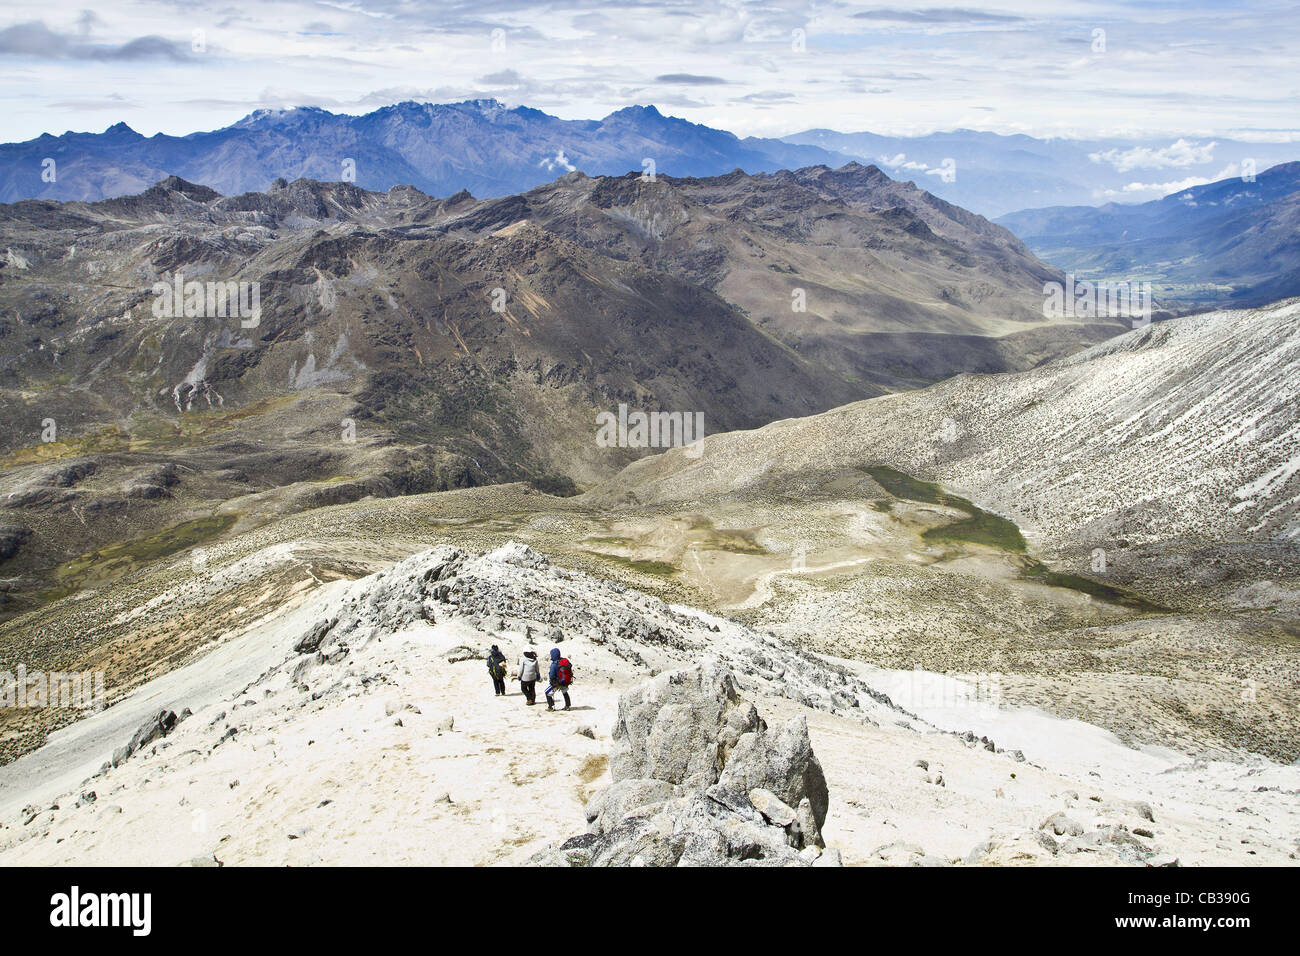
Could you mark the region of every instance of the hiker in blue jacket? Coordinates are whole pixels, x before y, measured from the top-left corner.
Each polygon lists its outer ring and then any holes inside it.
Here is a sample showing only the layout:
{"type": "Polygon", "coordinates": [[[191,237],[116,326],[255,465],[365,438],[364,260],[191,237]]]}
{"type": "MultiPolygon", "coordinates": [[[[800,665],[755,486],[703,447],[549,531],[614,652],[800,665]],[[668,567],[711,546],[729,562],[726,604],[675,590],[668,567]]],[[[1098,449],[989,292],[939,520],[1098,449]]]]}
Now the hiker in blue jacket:
{"type": "Polygon", "coordinates": [[[549,686],[544,690],[549,710],[554,710],[554,693],[557,689],[561,691],[564,699],[564,710],[569,710],[571,706],[568,688],[572,681],[572,666],[568,659],[562,657],[559,648],[551,648],[550,655],[549,686]]]}

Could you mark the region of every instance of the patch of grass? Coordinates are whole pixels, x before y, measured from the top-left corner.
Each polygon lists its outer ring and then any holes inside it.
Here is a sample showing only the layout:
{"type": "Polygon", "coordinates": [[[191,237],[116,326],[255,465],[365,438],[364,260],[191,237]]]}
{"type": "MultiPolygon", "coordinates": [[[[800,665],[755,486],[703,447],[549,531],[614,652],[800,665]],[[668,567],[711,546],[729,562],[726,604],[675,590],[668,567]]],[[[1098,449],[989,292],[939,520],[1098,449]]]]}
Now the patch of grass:
{"type": "Polygon", "coordinates": [[[939,527],[928,529],[922,533],[922,538],[928,540],[964,542],[979,544],[1009,552],[1025,552],[1026,543],[1017,525],[1008,520],[976,508],[970,517],[939,527]]]}
{"type": "MultiPolygon", "coordinates": [[[[1027,547],[1018,526],[1009,520],[987,512],[965,499],[946,492],[936,484],[919,480],[898,470],[878,465],[863,469],[890,494],[899,498],[950,507],[967,512],[968,517],[922,532],[922,538],[929,540],[976,543],[1004,551],[1023,554],[1027,547]]],[[[1022,577],[1050,586],[1069,589],[1143,613],[1170,613],[1168,609],[1125,589],[1072,573],[1053,570],[1035,559],[1025,558],[1020,563],[1022,577]]]]}
{"type": "Polygon", "coordinates": [[[16,449],[8,455],[0,459],[0,469],[7,469],[17,466],[58,460],[68,457],[74,457],[101,452],[123,451],[129,447],[130,436],[117,426],[108,426],[81,436],[16,449]]]}
{"type": "Polygon", "coordinates": [[[669,577],[678,573],[678,568],[670,563],[653,560],[635,559],[588,550],[585,553],[620,565],[640,573],[665,577],[669,577]]]}
{"type": "Polygon", "coordinates": [[[698,544],[705,549],[750,555],[764,555],[770,552],[756,541],[757,529],[718,529],[710,518],[697,514],[688,516],[688,531],[705,531],[706,535],[698,544]]]}
{"type": "Polygon", "coordinates": [[[84,554],[64,565],[59,572],[60,577],[83,574],[90,570],[125,561],[136,563],[157,560],[194,546],[225,531],[239,519],[235,514],[219,514],[180,523],[148,536],[110,545],[102,549],[84,554]]]}
{"type": "Polygon", "coordinates": [[[1149,601],[1139,595],[1116,586],[1106,584],[1084,576],[1066,572],[1055,571],[1035,560],[1030,559],[1023,566],[1023,577],[1054,587],[1068,588],[1114,604],[1120,605],[1144,613],[1170,613],[1169,609],[1149,601]]]}
{"type": "Polygon", "coordinates": [[[898,470],[881,465],[867,466],[863,470],[891,495],[897,498],[953,508],[965,512],[969,517],[923,532],[922,537],[928,540],[974,543],[1011,552],[1024,553],[1027,544],[1015,522],[983,510],[966,499],[946,492],[937,484],[920,480],[898,470]]]}

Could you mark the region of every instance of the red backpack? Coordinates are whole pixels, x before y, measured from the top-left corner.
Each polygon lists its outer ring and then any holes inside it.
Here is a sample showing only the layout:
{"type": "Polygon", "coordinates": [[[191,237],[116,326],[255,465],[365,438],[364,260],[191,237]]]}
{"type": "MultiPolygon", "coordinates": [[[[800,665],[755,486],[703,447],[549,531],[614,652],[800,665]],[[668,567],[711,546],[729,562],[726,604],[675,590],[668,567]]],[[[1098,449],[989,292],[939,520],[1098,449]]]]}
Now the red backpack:
{"type": "Polygon", "coordinates": [[[573,672],[571,662],[566,658],[560,658],[557,664],[557,684],[560,686],[567,686],[573,682],[573,672]]]}

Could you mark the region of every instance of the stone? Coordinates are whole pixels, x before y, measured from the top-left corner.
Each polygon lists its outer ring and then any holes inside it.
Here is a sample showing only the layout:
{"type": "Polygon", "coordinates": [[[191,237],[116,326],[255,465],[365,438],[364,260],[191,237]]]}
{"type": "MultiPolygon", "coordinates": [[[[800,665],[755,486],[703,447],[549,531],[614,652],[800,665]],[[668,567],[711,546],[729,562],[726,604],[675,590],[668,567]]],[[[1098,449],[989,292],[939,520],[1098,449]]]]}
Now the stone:
{"type": "Polygon", "coordinates": [[[665,673],[621,695],[609,764],[613,778],[655,778],[679,785],[702,788],[717,782],[724,763],[726,737],[740,737],[744,728],[757,718],[756,711],[740,699],[731,671],[709,665],[701,665],[693,668],[665,673]]]}
{"type": "Polygon", "coordinates": [[[635,778],[615,782],[588,801],[583,813],[595,832],[611,830],[635,812],[658,806],[673,799],[681,794],[681,788],[665,781],[648,778],[635,778]]]}
{"type": "Polygon", "coordinates": [[[777,826],[786,827],[795,822],[797,816],[795,811],[769,790],[760,787],[749,791],[749,801],[769,823],[777,826]]]}
{"type": "Polygon", "coordinates": [[[1066,816],[1063,812],[1057,812],[1048,817],[1040,826],[1038,830],[1049,830],[1058,836],[1081,836],[1086,832],[1082,824],[1075,820],[1066,816]]]}
{"type": "Polygon", "coordinates": [[[839,865],[839,854],[822,853],[820,827],[829,798],[822,772],[811,750],[806,723],[800,718],[769,730],[752,705],[741,699],[730,671],[709,663],[656,676],[621,696],[610,769],[613,783],[592,797],[583,810],[589,832],[535,854],[527,863],[534,866],[780,866],[839,865]],[[798,795],[796,808],[784,794],[798,795]]]}
{"type": "Polygon", "coordinates": [[[803,797],[796,810],[796,820],[792,828],[793,844],[800,848],[812,845],[824,847],[825,843],[820,831],[820,821],[816,817],[815,812],[808,797],[803,797]]]}
{"type": "Polygon", "coordinates": [[[318,651],[325,637],[338,622],[338,618],[319,620],[294,646],[294,651],[301,654],[311,654],[318,651]]]}
{"type": "Polygon", "coordinates": [[[817,830],[824,823],[829,803],[829,791],[821,765],[813,753],[805,717],[799,716],[772,728],[761,728],[742,735],[727,762],[718,782],[746,793],[756,788],[767,789],[789,806],[796,806],[806,797],[810,802],[817,830]]]}

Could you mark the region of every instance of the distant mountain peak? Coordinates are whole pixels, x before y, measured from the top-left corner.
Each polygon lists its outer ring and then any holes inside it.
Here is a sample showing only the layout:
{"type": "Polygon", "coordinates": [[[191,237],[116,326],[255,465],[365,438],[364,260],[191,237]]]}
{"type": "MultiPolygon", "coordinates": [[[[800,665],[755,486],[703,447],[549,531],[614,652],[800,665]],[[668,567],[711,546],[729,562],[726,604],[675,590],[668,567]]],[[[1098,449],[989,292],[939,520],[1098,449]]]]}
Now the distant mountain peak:
{"type": "Polygon", "coordinates": [[[106,129],[103,135],[118,138],[143,139],[144,137],[124,122],[119,121],[106,129]]]}

